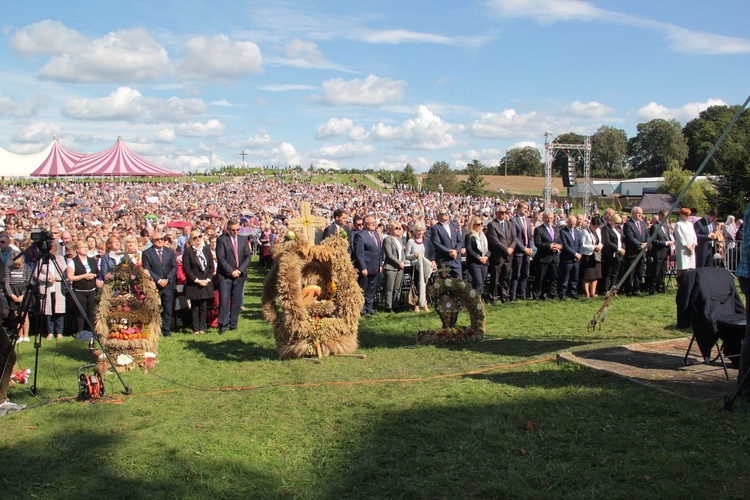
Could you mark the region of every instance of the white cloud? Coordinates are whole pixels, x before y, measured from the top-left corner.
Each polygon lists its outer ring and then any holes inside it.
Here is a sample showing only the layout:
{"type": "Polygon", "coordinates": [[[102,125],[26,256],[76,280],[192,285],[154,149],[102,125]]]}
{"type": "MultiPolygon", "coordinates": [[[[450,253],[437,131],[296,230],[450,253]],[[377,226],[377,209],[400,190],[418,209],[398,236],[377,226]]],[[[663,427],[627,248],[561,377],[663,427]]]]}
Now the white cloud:
{"type": "Polygon", "coordinates": [[[347,137],[354,141],[362,141],[368,138],[368,135],[362,126],[355,126],[352,119],[346,118],[341,118],[332,117],[325,123],[317,126],[316,131],[316,139],[322,139],[336,137],[347,137]]]}
{"type": "Polygon", "coordinates": [[[305,69],[328,69],[352,72],[343,66],[327,60],[315,42],[297,39],[293,39],[283,47],[283,57],[274,57],[268,59],[268,63],[305,69]]]}
{"type": "Polygon", "coordinates": [[[592,101],[587,103],[583,103],[577,100],[575,101],[569,106],[568,111],[573,114],[581,117],[595,119],[602,118],[613,113],[614,109],[596,101],[592,101]]]}
{"type": "Polygon", "coordinates": [[[0,95],[0,116],[7,116],[25,118],[35,116],[43,106],[46,100],[43,96],[39,96],[32,100],[27,100],[23,102],[17,102],[5,96],[0,95]]]}
{"type": "Polygon", "coordinates": [[[710,55],[717,54],[746,54],[750,53],[750,40],[713,34],[702,32],[697,32],[669,25],[664,25],[664,32],[667,39],[672,42],[672,48],[677,51],[686,53],[710,55]]]}
{"type": "Polygon", "coordinates": [[[503,139],[533,136],[543,134],[546,125],[544,120],[535,112],[519,115],[514,109],[506,109],[499,113],[486,113],[480,119],[473,122],[469,128],[474,137],[503,139]]]}
{"type": "Polygon", "coordinates": [[[543,23],[572,20],[592,20],[606,17],[606,12],[592,5],[588,2],[576,0],[489,0],[485,2],[490,11],[501,17],[510,17],[531,18],[543,23]]]}
{"type": "Polygon", "coordinates": [[[184,123],[180,124],[175,127],[175,133],[180,136],[197,137],[216,137],[220,136],[224,133],[225,127],[218,119],[211,119],[204,123],[198,122],[184,123]]]}
{"type": "Polygon", "coordinates": [[[377,169],[381,169],[389,171],[401,171],[405,168],[407,164],[411,165],[417,173],[427,171],[433,162],[424,157],[419,156],[415,157],[407,155],[401,155],[394,157],[387,157],[377,162],[377,169]]]}
{"type": "Polygon", "coordinates": [[[403,30],[395,30],[375,31],[365,34],[362,38],[364,42],[375,44],[379,44],[428,43],[444,45],[467,45],[475,47],[483,45],[489,41],[490,37],[450,37],[441,35],[403,30]]]}
{"type": "Polygon", "coordinates": [[[149,98],[143,96],[138,90],[128,87],[120,87],[104,98],[77,98],[69,99],[63,107],[62,112],[65,116],[83,120],[123,120],[133,123],[166,122],[185,121],[205,113],[206,105],[202,100],[193,98],[186,99],[171,97],[167,99],[149,98]]]}
{"type": "Polygon", "coordinates": [[[145,29],[140,28],[112,32],[100,38],[88,39],[58,22],[47,20],[22,28],[11,37],[11,44],[18,53],[33,55],[48,55],[52,56],[39,71],[39,76],[46,79],[88,83],[134,81],[159,81],[168,73],[170,67],[167,51],[151,37],[145,29]]]}
{"type": "Polygon", "coordinates": [[[183,59],[178,65],[178,71],[184,77],[202,80],[232,80],[261,72],[263,60],[260,49],[255,43],[247,41],[234,42],[224,35],[217,35],[212,38],[202,37],[195,37],[188,41],[185,47],[185,55],[183,59]]]}
{"type": "Polygon", "coordinates": [[[589,2],[578,0],[487,0],[485,4],[490,12],[501,18],[530,18],[541,24],[547,24],[555,22],[576,21],[601,22],[650,30],[662,37],[669,43],[671,49],[682,53],[707,55],[728,54],[750,54],[750,40],[690,30],[671,24],[601,9],[589,2]]]}
{"type": "Polygon", "coordinates": [[[10,37],[10,43],[14,50],[23,55],[51,55],[56,54],[60,55],[69,53],[69,51],[80,52],[84,50],[88,43],[84,36],[73,30],[68,28],[59,22],[48,19],[23,27],[10,37]]]}
{"type": "Polygon", "coordinates": [[[333,160],[326,158],[314,158],[313,163],[316,168],[330,170],[328,169],[339,170],[339,166],[337,162],[333,160]]]}
{"type": "Polygon", "coordinates": [[[271,149],[272,156],[270,157],[271,163],[280,167],[302,165],[304,166],[307,162],[303,160],[303,156],[297,153],[295,148],[291,143],[285,142],[272,150],[271,149]]]}
{"type": "Polygon", "coordinates": [[[153,141],[160,143],[169,144],[173,143],[176,139],[176,135],[173,129],[163,129],[156,132],[153,136],[153,141]]]}
{"type": "Polygon", "coordinates": [[[682,123],[686,123],[691,120],[698,117],[699,113],[712,106],[720,106],[727,105],[720,99],[709,99],[705,102],[698,102],[688,103],[678,108],[669,108],[658,103],[652,102],[640,108],[637,112],[638,117],[644,120],[649,121],[655,119],[663,119],[667,120],[674,119],[682,123]]]}
{"type": "Polygon", "coordinates": [[[272,140],[269,134],[265,130],[261,130],[259,133],[248,139],[247,143],[253,147],[257,147],[265,145],[270,144],[272,140]]]}
{"type": "Polygon", "coordinates": [[[35,145],[42,144],[46,147],[50,143],[54,136],[59,136],[61,132],[60,126],[54,123],[40,122],[33,122],[23,127],[14,134],[11,139],[13,143],[34,144],[35,145]]]}
{"type": "Polygon", "coordinates": [[[453,135],[453,131],[461,131],[462,127],[444,122],[441,118],[430,111],[426,106],[420,105],[417,109],[415,117],[406,121],[402,125],[392,126],[380,122],[372,126],[370,136],[376,140],[391,141],[399,147],[431,150],[448,148],[456,145],[453,135]]]}
{"type": "Polygon", "coordinates": [[[69,99],[62,108],[63,115],[73,118],[88,120],[103,120],[118,119],[130,121],[143,121],[147,112],[143,102],[142,94],[138,90],[127,87],[121,87],[106,97],[89,99],[85,97],[69,99]]]}
{"type": "Polygon", "coordinates": [[[353,122],[351,119],[347,118],[340,119],[335,117],[332,117],[324,124],[316,126],[316,139],[321,139],[344,136],[349,133],[353,127],[353,122]]]}
{"type": "Polygon", "coordinates": [[[300,90],[314,90],[319,87],[309,85],[299,84],[271,84],[260,87],[260,90],[268,91],[273,92],[280,92],[300,90]]]}
{"type": "Polygon", "coordinates": [[[367,155],[374,153],[374,149],[371,145],[367,145],[359,142],[349,142],[339,145],[326,145],[311,154],[323,157],[348,158],[367,155]]]}
{"type": "Polygon", "coordinates": [[[397,102],[403,99],[406,82],[385,77],[383,78],[370,74],[364,79],[343,80],[339,78],[323,81],[323,93],[322,100],[325,105],[347,105],[380,106],[397,102]]]}

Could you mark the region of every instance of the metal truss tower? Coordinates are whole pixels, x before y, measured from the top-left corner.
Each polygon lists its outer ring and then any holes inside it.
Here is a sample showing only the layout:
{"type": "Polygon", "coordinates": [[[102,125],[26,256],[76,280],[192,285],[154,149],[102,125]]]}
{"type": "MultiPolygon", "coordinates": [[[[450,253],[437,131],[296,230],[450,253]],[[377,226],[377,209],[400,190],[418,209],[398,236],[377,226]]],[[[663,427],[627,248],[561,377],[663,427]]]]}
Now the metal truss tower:
{"type": "Polygon", "coordinates": [[[545,211],[551,207],[552,185],[552,164],[558,151],[562,151],[569,156],[574,155],[581,158],[583,162],[584,172],[584,185],[583,204],[584,212],[588,213],[590,201],[591,167],[591,136],[586,136],[583,144],[564,144],[552,142],[552,132],[545,132],[544,154],[545,162],[545,177],[544,200],[545,211]]]}

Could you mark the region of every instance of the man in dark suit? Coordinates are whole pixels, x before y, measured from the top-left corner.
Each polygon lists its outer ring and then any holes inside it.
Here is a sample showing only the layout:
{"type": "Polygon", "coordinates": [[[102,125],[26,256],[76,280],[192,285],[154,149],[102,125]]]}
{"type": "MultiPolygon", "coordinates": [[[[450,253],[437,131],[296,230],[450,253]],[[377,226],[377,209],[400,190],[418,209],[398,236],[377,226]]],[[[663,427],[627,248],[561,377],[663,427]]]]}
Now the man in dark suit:
{"type": "Polygon", "coordinates": [[[454,277],[458,278],[462,277],[461,255],[461,251],[463,247],[463,239],[459,227],[454,221],[450,220],[450,213],[446,208],[442,207],[438,209],[437,217],[438,223],[430,228],[429,238],[435,253],[435,258],[438,269],[445,267],[449,270],[449,274],[454,277]]]}
{"type": "Polygon", "coordinates": [[[669,210],[662,210],[657,216],[658,223],[652,225],[649,231],[650,236],[655,235],[649,249],[650,259],[649,279],[647,289],[650,294],[665,292],[665,279],[668,262],[668,258],[674,245],[674,240],[670,232],[666,217],[669,210]]]}
{"type": "Polygon", "coordinates": [[[517,207],[517,215],[512,219],[515,229],[516,237],[516,241],[514,249],[510,282],[510,300],[513,301],[517,298],[523,300],[527,299],[527,284],[530,271],[530,263],[535,248],[531,221],[528,216],[529,214],[529,208],[527,202],[521,201],[517,207]]]}
{"type": "MultiPolygon", "coordinates": [[[[647,229],[642,208],[635,206],[631,212],[631,216],[624,225],[623,230],[623,235],[625,247],[624,268],[627,271],[635,260],[642,249],[646,247],[646,243],[648,239],[647,229]]],[[[640,288],[645,271],[645,256],[639,260],[632,273],[625,281],[623,288],[627,296],[641,296],[640,288]]]]}
{"type": "Polygon", "coordinates": [[[553,220],[553,216],[551,211],[545,211],[542,215],[542,224],[534,230],[534,241],[537,252],[535,256],[536,268],[535,284],[536,288],[536,299],[541,300],[545,300],[557,297],[557,283],[559,264],[559,254],[562,246],[559,242],[559,238],[555,229],[552,224],[553,220]]]}
{"type": "Polygon", "coordinates": [[[506,206],[500,204],[496,209],[496,217],[488,224],[486,233],[490,255],[489,264],[489,273],[490,277],[489,292],[490,303],[494,305],[499,300],[504,303],[510,301],[510,280],[511,264],[516,244],[516,233],[515,226],[510,219],[506,206]]]}
{"type": "Polygon", "coordinates": [[[382,271],[383,252],[381,239],[377,231],[377,222],[373,216],[365,216],[364,221],[364,228],[356,232],[354,236],[354,263],[358,273],[358,284],[362,288],[365,298],[365,302],[361,314],[369,316],[374,314],[374,298],[377,287],[378,276],[382,271]]]}
{"type": "Polygon", "coordinates": [[[352,220],[352,225],[350,230],[348,234],[350,246],[349,247],[349,251],[353,264],[357,261],[356,260],[354,245],[354,237],[357,232],[363,229],[364,225],[364,221],[362,217],[358,215],[355,215],[352,220]]]}
{"type": "Polygon", "coordinates": [[[581,256],[582,238],[576,227],[577,221],[576,216],[570,215],[566,220],[565,226],[560,229],[559,233],[559,237],[562,248],[560,252],[560,270],[558,296],[559,300],[564,300],[566,296],[575,299],[578,297],[578,280],[581,256]]]}
{"type": "Polygon", "coordinates": [[[226,232],[217,238],[216,252],[217,260],[217,273],[219,288],[219,335],[223,334],[228,330],[237,330],[240,310],[244,297],[244,287],[247,275],[246,273],[251,261],[251,253],[246,236],[238,234],[240,225],[237,220],[230,219],[226,225],[226,232]]]}
{"type": "Polygon", "coordinates": [[[716,211],[710,210],[705,216],[694,223],[694,229],[697,237],[696,256],[696,268],[705,267],[712,267],[715,253],[715,245],[716,235],[715,235],[717,215],[716,211]]]}
{"type": "Polygon", "coordinates": [[[152,238],[152,246],[142,252],[142,267],[148,271],[154,281],[161,300],[162,310],[162,334],[165,338],[171,335],[172,320],[176,291],[176,284],[177,264],[174,249],[164,246],[164,239],[162,233],[153,233],[152,238]]]}
{"type": "Polygon", "coordinates": [[[344,209],[338,208],[333,213],[333,217],[334,221],[328,226],[324,230],[323,235],[323,239],[327,238],[334,235],[338,235],[342,230],[346,232],[348,237],[350,231],[347,226],[348,218],[348,213],[344,209]]]}

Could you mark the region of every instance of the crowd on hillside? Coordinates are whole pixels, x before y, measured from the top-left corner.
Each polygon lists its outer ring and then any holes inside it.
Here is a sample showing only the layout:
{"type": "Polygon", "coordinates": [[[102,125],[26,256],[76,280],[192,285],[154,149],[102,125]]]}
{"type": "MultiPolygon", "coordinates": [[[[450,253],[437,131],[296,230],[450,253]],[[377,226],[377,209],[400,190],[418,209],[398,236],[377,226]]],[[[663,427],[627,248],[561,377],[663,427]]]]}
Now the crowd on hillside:
{"type": "MultiPolygon", "coordinates": [[[[351,257],[366,301],[361,315],[410,308],[417,312],[429,309],[426,290],[431,278],[439,272],[469,279],[475,291],[489,303],[593,297],[613,289],[622,280],[619,290],[630,296],[665,292],[666,276],[705,266],[740,267],[736,275],[747,277],[747,258],[740,262],[743,220],[728,216],[721,223],[713,210],[699,217],[683,208],[676,223],[667,222],[665,210],[648,219],[638,206],[626,215],[592,205],[588,214],[573,214],[570,202],[545,206],[539,197],[501,199],[398,189],[383,191],[370,189],[353,175],[348,185],[314,182],[312,176],[297,172],[267,176],[260,174],[215,183],[187,182],[151,183],[110,182],[30,183],[7,186],[0,195],[0,275],[4,283],[0,311],[8,304],[8,326],[17,332],[18,343],[29,342],[29,322],[18,321],[23,300],[33,282],[44,283],[43,301],[35,306],[45,314],[44,334],[50,339],[83,334],[95,324],[97,291],[121,262],[143,267],[153,277],[162,307],[162,335],[169,336],[174,328],[191,328],[196,335],[218,327],[218,335],[237,328],[247,271],[254,255],[259,267],[271,266],[273,244],[287,233],[289,219],[300,215],[301,202],[309,202],[315,215],[327,217],[328,227],[320,227],[316,239],[344,232],[350,241],[351,257]],[[408,305],[404,304],[403,282],[412,284],[408,305]],[[50,259],[40,262],[37,254],[49,249],[50,259]],[[624,276],[632,264],[634,273],[624,276]]],[[[6,379],[0,385],[0,401],[5,400],[6,379]]]]}
{"type": "MultiPolygon", "coordinates": [[[[400,294],[405,272],[418,285],[419,299],[410,307],[427,309],[424,293],[430,270],[444,267],[471,280],[490,303],[536,298],[540,300],[595,295],[615,285],[636,250],[628,228],[634,217],[591,206],[591,215],[572,215],[569,201],[546,208],[539,197],[501,199],[415,191],[410,189],[385,191],[370,189],[353,175],[349,184],[316,183],[308,173],[288,172],[269,176],[258,174],[215,183],[187,182],[149,183],[112,182],[30,183],[9,186],[0,196],[0,227],[9,244],[3,248],[0,236],[0,270],[5,280],[5,293],[13,306],[19,294],[10,292],[28,279],[30,271],[22,266],[15,270],[13,255],[32,245],[31,233],[40,227],[50,230],[63,267],[67,268],[78,250],[95,264],[98,271],[94,284],[102,282],[110,268],[125,256],[140,264],[143,253],[154,245],[154,234],[163,239],[165,248],[174,252],[177,265],[195,240],[191,231],[197,231],[211,252],[214,273],[218,272],[217,242],[231,220],[239,225],[238,232],[261,267],[270,267],[273,243],[286,232],[288,219],[299,215],[300,202],[310,202],[314,213],[326,217],[332,226],[349,232],[353,264],[360,273],[370,265],[367,279],[359,278],[366,296],[385,295],[381,306],[387,310],[405,307],[400,294]],[[370,225],[380,253],[365,260],[369,240],[355,235],[370,225]]],[[[656,237],[644,261],[646,268],[636,270],[636,281],[625,282],[625,293],[662,292],[669,265],[690,266],[680,261],[678,224],[665,224],[666,246],[656,237]]],[[[736,236],[741,223],[730,216],[720,225],[713,214],[701,219],[693,216],[689,222],[706,221],[711,247],[711,264],[736,260],[736,236]]],[[[82,328],[68,308],[68,322],[54,316],[48,327],[50,338],[82,328]]],[[[190,309],[182,294],[183,277],[174,296],[167,298],[179,312],[163,319],[190,324],[190,317],[179,314],[190,309]]],[[[638,222],[638,237],[645,240],[659,225],[659,216],[638,222]]],[[[217,301],[206,306],[211,324],[217,325],[217,301]]],[[[369,299],[362,314],[374,313],[373,301],[369,299]]],[[[28,327],[23,327],[20,339],[28,338],[28,327]]],[[[202,319],[197,331],[202,332],[208,327],[202,319]]]]}

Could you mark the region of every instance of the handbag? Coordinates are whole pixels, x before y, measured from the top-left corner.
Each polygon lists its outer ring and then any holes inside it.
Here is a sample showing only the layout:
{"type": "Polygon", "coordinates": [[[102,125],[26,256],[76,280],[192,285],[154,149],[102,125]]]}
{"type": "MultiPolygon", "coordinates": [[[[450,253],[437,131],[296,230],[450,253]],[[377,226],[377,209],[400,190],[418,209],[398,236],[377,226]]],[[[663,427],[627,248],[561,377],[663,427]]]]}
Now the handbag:
{"type": "Polygon", "coordinates": [[[419,302],[419,294],[416,282],[414,279],[416,273],[413,269],[412,276],[411,285],[409,291],[407,299],[408,304],[412,306],[417,306],[419,302]]]}
{"type": "Polygon", "coordinates": [[[602,260],[602,256],[600,251],[597,251],[593,252],[593,258],[595,262],[601,262],[602,260]]]}
{"type": "Polygon", "coordinates": [[[407,300],[409,305],[413,306],[417,306],[419,302],[419,294],[415,283],[412,283],[411,287],[410,287],[407,300]]]}

